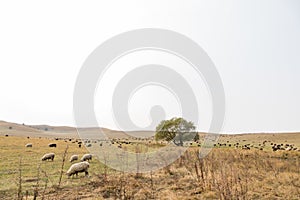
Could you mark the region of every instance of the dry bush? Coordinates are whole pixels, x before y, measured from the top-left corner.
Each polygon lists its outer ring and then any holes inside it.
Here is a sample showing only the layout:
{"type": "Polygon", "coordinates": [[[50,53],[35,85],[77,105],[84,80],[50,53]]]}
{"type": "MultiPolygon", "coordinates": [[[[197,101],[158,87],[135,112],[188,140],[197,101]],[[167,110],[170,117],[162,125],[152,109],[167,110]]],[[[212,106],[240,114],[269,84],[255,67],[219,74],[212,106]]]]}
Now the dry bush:
{"type": "Polygon", "coordinates": [[[293,153],[288,153],[287,159],[282,159],[282,153],[266,152],[255,150],[215,149],[205,158],[199,160],[197,148],[187,150],[184,155],[174,163],[162,169],[142,176],[136,177],[136,173],[130,174],[115,171],[105,175],[100,174],[94,178],[91,182],[84,186],[80,186],[80,188],[90,194],[98,195],[102,198],[117,199],[225,199],[223,200],[232,199],[299,199],[300,181],[299,166],[296,165],[299,160],[299,154],[293,153]],[[86,188],[90,188],[89,192],[86,188]]]}

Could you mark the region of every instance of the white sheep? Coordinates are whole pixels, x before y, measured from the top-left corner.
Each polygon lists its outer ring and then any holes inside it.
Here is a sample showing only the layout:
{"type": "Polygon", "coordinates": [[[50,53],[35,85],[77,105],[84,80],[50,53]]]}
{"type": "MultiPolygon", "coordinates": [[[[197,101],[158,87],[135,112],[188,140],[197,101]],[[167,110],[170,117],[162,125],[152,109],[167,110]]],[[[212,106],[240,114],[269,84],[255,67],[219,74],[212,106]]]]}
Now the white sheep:
{"type": "Polygon", "coordinates": [[[87,161],[92,160],[92,155],[90,154],[86,154],[84,155],[83,155],[80,161],[82,162],[83,161],[87,161]]]}
{"type": "Polygon", "coordinates": [[[27,147],[32,147],[33,146],[32,143],[28,143],[24,146],[27,147]]]}
{"type": "Polygon", "coordinates": [[[48,160],[50,160],[50,158],[53,162],[55,155],[54,153],[48,153],[44,155],[41,160],[43,161],[48,160]]]}
{"type": "Polygon", "coordinates": [[[285,149],[287,151],[291,151],[293,148],[290,146],[285,149]]]}
{"type": "Polygon", "coordinates": [[[79,156],[78,158],[78,155],[72,155],[70,158],[70,162],[72,162],[76,160],[78,160],[79,156]]]}
{"type": "Polygon", "coordinates": [[[68,175],[68,177],[73,176],[75,173],[77,177],[78,175],[78,173],[83,172],[85,172],[85,175],[88,176],[88,172],[89,164],[87,161],[83,161],[85,162],[76,163],[72,165],[71,166],[67,172],[66,171],[66,175],[68,175]]]}
{"type": "Polygon", "coordinates": [[[91,145],[90,143],[85,146],[87,147],[92,147],[92,143],[91,145]]]}

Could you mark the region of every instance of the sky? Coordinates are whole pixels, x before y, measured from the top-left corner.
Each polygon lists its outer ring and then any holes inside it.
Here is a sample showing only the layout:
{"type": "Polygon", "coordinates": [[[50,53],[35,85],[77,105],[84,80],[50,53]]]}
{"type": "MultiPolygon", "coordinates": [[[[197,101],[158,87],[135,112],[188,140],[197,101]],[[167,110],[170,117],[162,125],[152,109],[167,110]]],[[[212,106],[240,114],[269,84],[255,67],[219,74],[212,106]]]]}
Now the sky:
{"type": "MultiPolygon", "coordinates": [[[[163,1],[159,0],[145,1],[138,0],[118,1],[55,1],[0,1],[0,120],[29,124],[40,124],[76,126],[73,115],[73,93],[77,76],[84,62],[93,50],[109,38],[127,31],[143,28],[161,28],[175,31],[188,37],[199,44],[215,64],[223,83],[226,100],[226,116],[221,133],[300,131],[300,58],[300,3],[296,0],[281,0],[207,1],[192,0],[188,1],[168,0],[163,1]]],[[[205,83],[190,70],[188,64],[176,57],[162,52],[142,51],[125,56],[113,64],[99,83],[95,95],[95,112],[100,126],[115,129],[119,128],[112,115],[111,97],[118,80],[134,67],[139,65],[153,63],[171,66],[187,78],[197,96],[199,115],[198,130],[207,131],[212,118],[211,99],[205,83]]],[[[165,110],[167,118],[180,115],[180,103],[171,92],[157,86],[148,86],[136,91],[127,105],[132,121],[142,128],[152,122],[149,113],[152,106],[161,105],[165,110]]]]}

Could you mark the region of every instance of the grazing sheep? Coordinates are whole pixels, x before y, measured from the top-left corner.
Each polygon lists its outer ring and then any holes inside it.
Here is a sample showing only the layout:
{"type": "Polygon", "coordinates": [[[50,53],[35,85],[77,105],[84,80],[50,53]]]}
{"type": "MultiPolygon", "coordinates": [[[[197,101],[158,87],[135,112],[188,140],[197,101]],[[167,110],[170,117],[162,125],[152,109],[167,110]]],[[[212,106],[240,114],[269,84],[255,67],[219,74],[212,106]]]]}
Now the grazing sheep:
{"type": "Polygon", "coordinates": [[[48,144],[49,147],[55,147],[56,149],[57,145],[58,144],[52,143],[48,144]]]}
{"type": "Polygon", "coordinates": [[[48,153],[44,155],[41,160],[43,161],[50,160],[50,158],[53,162],[55,155],[54,153],[48,153]]]}
{"type": "Polygon", "coordinates": [[[284,150],[288,151],[291,151],[293,148],[289,146],[290,147],[288,147],[284,150]]]}
{"type": "Polygon", "coordinates": [[[272,146],[273,151],[277,151],[278,149],[276,145],[276,144],[272,146]]]}
{"type": "Polygon", "coordinates": [[[72,155],[70,159],[70,162],[74,162],[72,161],[78,160],[78,155],[72,155]]]}
{"type": "Polygon", "coordinates": [[[92,155],[90,154],[86,154],[84,155],[83,155],[80,161],[82,162],[83,161],[87,161],[92,160],[92,155]]]}
{"type": "Polygon", "coordinates": [[[32,143],[28,143],[24,146],[27,147],[32,147],[33,146],[32,143]]]}
{"type": "Polygon", "coordinates": [[[85,172],[85,175],[88,176],[88,172],[89,164],[87,161],[83,161],[85,162],[76,163],[72,165],[66,173],[67,176],[68,174],[68,177],[73,176],[75,173],[77,177],[78,175],[78,173],[81,172],[85,172]]]}
{"type": "Polygon", "coordinates": [[[251,150],[249,149],[251,148],[246,145],[245,145],[241,148],[245,150],[251,150]]]}
{"type": "Polygon", "coordinates": [[[93,145],[89,143],[90,144],[85,145],[88,147],[91,147],[93,145]]]}

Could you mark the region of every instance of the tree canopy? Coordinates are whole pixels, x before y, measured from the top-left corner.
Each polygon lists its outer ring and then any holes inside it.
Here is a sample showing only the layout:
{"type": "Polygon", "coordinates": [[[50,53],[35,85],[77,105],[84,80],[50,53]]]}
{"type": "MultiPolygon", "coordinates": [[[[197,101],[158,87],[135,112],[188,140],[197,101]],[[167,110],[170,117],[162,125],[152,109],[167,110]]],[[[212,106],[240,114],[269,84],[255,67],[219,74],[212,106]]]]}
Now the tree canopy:
{"type": "Polygon", "coordinates": [[[168,120],[162,120],[156,128],[156,132],[155,139],[157,140],[161,140],[163,139],[167,141],[172,141],[177,145],[183,146],[183,141],[199,140],[198,139],[199,137],[197,133],[193,132],[196,128],[193,122],[185,120],[186,119],[180,118],[175,117],[168,120]]]}

